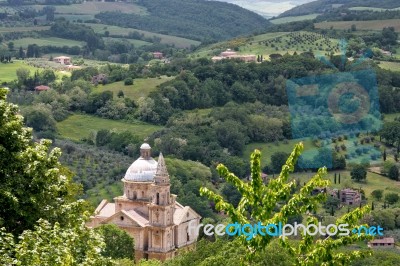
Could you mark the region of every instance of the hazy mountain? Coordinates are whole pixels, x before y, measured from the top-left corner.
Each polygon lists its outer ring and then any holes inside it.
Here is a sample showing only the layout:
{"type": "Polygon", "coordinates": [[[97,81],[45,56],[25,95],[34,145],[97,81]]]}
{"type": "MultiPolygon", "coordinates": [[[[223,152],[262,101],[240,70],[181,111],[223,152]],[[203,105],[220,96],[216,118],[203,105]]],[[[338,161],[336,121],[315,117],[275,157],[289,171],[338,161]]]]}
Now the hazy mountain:
{"type": "Polygon", "coordinates": [[[267,18],[280,15],[280,14],[297,6],[314,1],[315,0],[218,0],[224,2],[232,3],[252,11],[261,15],[267,18]]]}
{"type": "Polygon", "coordinates": [[[298,5],[289,10],[288,10],[281,14],[281,17],[288,16],[296,16],[309,14],[316,13],[322,13],[326,11],[340,6],[344,8],[355,7],[368,7],[385,8],[389,9],[396,8],[400,7],[400,0],[317,0],[319,1],[298,1],[300,5],[298,5]],[[312,2],[308,4],[307,2],[312,2]]]}

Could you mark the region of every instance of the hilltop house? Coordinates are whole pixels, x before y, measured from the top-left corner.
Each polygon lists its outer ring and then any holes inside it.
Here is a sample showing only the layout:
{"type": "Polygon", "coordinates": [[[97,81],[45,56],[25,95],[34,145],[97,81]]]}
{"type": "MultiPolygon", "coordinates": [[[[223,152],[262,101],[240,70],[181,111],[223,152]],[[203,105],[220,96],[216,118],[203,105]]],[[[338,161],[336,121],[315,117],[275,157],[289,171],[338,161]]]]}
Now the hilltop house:
{"type": "Polygon", "coordinates": [[[353,205],[357,204],[361,202],[361,195],[358,191],[347,188],[339,191],[339,198],[341,203],[344,203],[349,205],[353,205]]]}
{"type": "Polygon", "coordinates": [[[153,58],[156,59],[162,59],[163,57],[163,53],[159,52],[153,52],[153,58]]]}
{"type": "Polygon", "coordinates": [[[388,238],[375,239],[369,242],[368,243],[368,247],[387,247],[391,248],[395,247],[395,242],[393,237],[386,237],[388,238]]]}
{"type": "Polygon", "coordinates": [[[66,56],[61,56],[53,58],[53,61],[57,63],[59,63],[63,65],[70,65],[71,63],[71,58],[66,56]]]}
{"type": "Polygon", "coordinates": [[[237,52],[230,50],[232,49],[227,49],[227,50],[223,52],[218,56],[216,56],[212,57],[212,61],[215,62],[225,59],[239,59],[245,62],[256,62],[257,60],[257,56],[255,55],[241,55],[237,54],[237,52]]]}
{"type": "Polygon", "coordinates": [[[38,92],[42,91],[46,91],[50,89],[50,87],[44,85],[41,85],[37,86],[33,89],[38,92]]]}
{"type": "Polygon", "coordinates": [[[114,204],[104,200],[100,203],[90,221],[87,225],[92,228],[105,224],[115,224],[134,238],[135,244],[135,260],[139,260],[143,258],[150,259],[166,260],[175,256],[180,250],[191,248],[196,244],[197,236],[189,234],[188,227],[191,220],[193,225],[198,225],[201,217],[192,209],[188,206],[183,206],[176,201],[177,196],[170,193],[170,180],[166,165],[162,154],[159,155],[157,163],[151,156],[151,147],[145,143],[140,148],[140,152],[141,156],[129,167],[122,181],[124,185],[124,195],[114,198],[114,204]]]}

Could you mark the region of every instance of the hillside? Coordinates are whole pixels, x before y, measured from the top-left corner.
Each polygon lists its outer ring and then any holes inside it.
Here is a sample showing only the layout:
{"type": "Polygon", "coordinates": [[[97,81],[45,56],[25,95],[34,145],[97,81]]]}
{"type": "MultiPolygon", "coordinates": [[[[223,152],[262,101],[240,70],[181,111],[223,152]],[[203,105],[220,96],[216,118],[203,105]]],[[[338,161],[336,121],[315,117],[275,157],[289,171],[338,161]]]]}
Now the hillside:
{"type": "Polygon", "coordinates": [[[176,0],[159,0],[149,1],[139,0],[138,4],[146,8],[148,15],[143,16],[135,14],[126,14],[114,11],[103,12],[94,16],[105,24],[135,28],[165,34],[178,36],[201,41],[210,40],[222,40],[232,38],[241,35],[247,35],[252,32],[264,30],[270,23],[259,15],[235,5],[221,2],[186,0],[188,1],[176,0]]]}
{"type": "Polygon", "coordinates": [[[333,9],[340,7],[350,8],[353,7],[370,7],[383,8],[390,9],[399,7],[400,5],[399,1],[395,0],[320,0],[305,4],[297,6],[292,9],[282,13],[279,17],[297,16],[306,15],[316,13],[321,13],[333,9]]]}

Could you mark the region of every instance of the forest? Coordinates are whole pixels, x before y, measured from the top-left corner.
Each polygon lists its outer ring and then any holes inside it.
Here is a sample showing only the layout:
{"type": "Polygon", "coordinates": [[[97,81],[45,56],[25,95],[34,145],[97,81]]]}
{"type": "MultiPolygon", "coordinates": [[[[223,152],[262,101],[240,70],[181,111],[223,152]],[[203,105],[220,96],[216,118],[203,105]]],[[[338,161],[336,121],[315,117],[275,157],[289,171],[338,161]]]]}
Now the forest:
{"type": "Polygon", "coordinates": [[[96,18],[101,20],[104,24],[116,25],[125,27],[138,28],[154,32],[178,36],[200,41],[205,42],[228,39],[236,36],[243,35],[258,31],[263,31],[269,24],[264,18],[251,12],[234,5],[220,2],[186,1],[174,0],[172,1],[160,0],[154,1],[139,1],[139,4],[147,8],[149,15],[143,16],[132,14],[126,14],[114,12],[104,12],[96,15],[96,18]]]}

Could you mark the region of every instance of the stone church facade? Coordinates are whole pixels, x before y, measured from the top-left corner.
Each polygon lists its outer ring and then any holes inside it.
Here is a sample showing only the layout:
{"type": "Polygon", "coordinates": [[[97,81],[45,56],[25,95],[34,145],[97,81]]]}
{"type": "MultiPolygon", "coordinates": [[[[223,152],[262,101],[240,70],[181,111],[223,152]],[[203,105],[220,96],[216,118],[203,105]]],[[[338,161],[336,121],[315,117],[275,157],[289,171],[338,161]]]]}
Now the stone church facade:
{"type": "Polygon", "coordinates": [[[151,147],[145,143],[140,148],[140,152],[141,156],[129,167],[122,181],[124,184],[124,195],[114,198],[114,203],[103,200],[96,209],[94,216],[92,216],[88,226],[93,228],[105,224],[114,224],[125,231],[134,238],[135,244],[135,260],[139,260],[143,258],[150,259],[166,260],[175,256],[182,249],[192,248],[195,244],[197,239],[195,235],[190,235],[188,231],[188,226],[191,220],[193,225],[199,225],[201,217],[194,210],[187,206],[183,206],[176,201],[177,196],[170,193],[170,181],[167,169],[162,153],[158,156],[158,162],[151,157],[151,147]]]}

